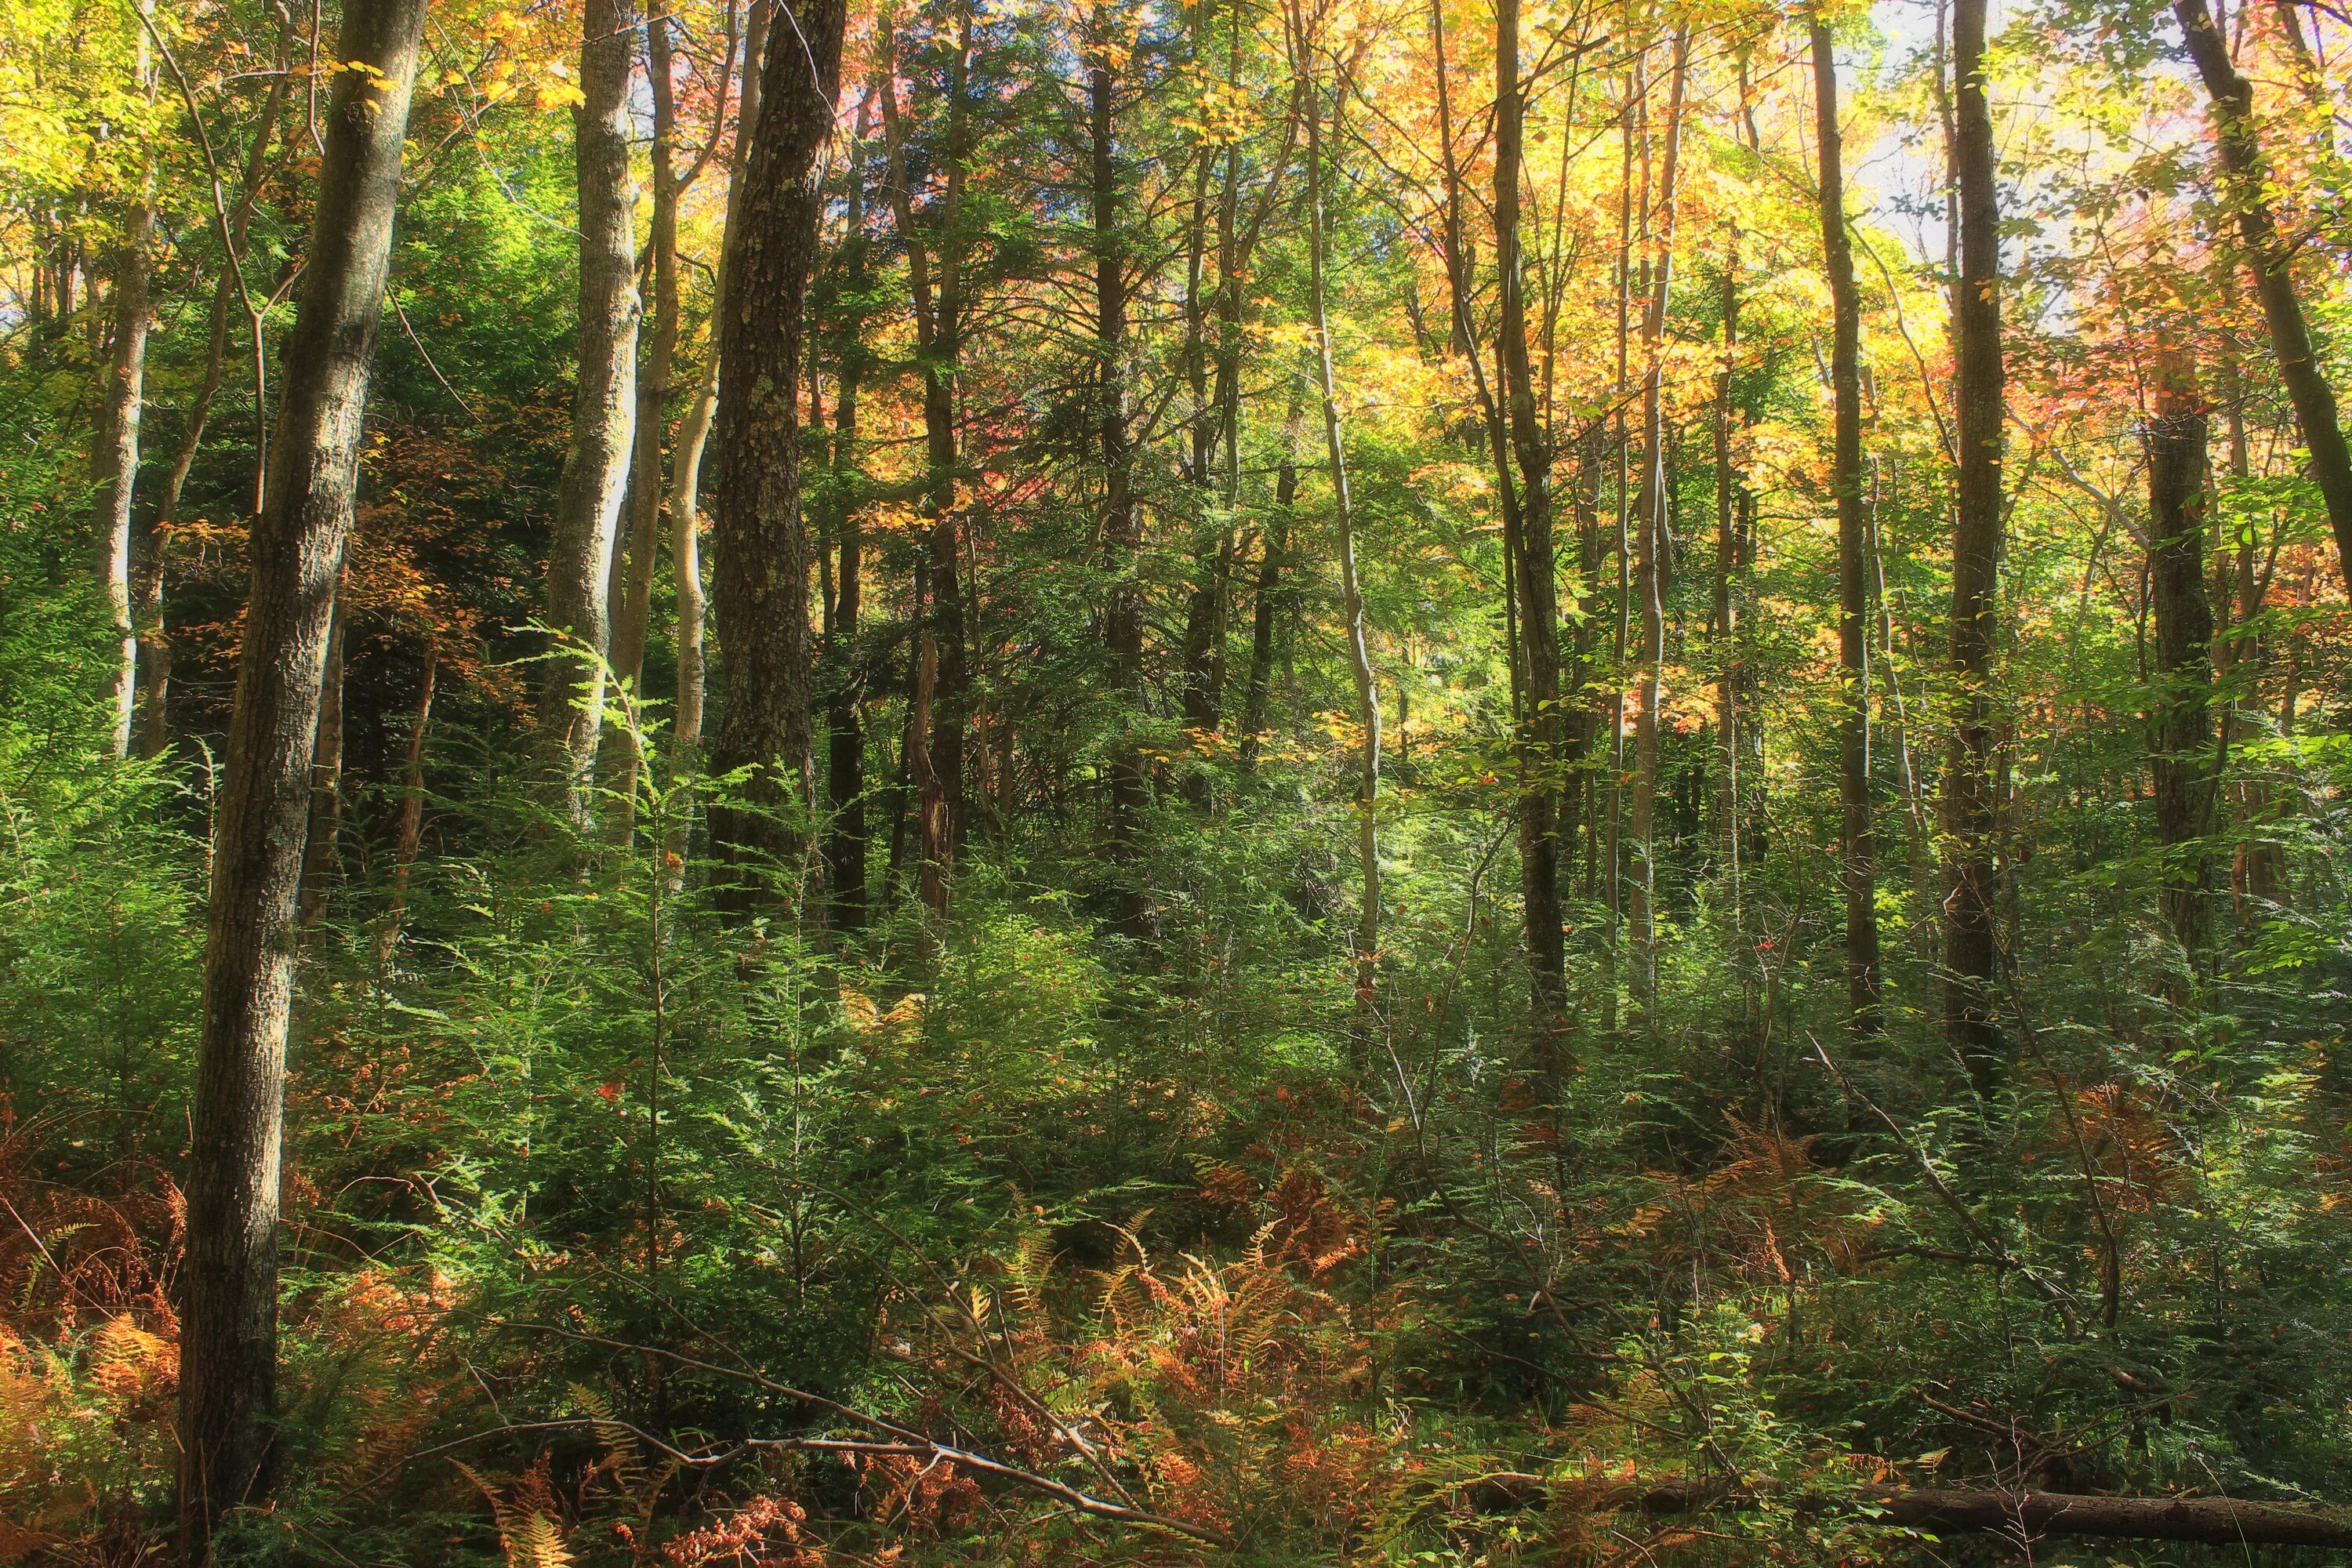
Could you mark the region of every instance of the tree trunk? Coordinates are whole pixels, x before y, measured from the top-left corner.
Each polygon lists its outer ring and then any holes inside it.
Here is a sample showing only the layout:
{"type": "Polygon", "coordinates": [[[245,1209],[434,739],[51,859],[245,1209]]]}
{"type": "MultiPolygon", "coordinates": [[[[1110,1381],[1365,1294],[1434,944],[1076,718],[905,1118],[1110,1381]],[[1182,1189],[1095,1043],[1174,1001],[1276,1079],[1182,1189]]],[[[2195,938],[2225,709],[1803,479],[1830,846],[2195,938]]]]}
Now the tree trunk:
{"type": "MultiPolygon", "coordinates": [[[[862,607],[863,538],[852,486],[856,479],[859,396],[866,356],[861,341],[866,310],[862,303],[850,308],[836,327],[836,394],[829,510],[837,537],[836,586],[829,616],[827,698],[829,834],[826,853],[834,926],[844,933],[860,930],[866,921],[868,834],[864,784],[864,739],[860,713],[866,678],[856,664],[862,607]]],[[[871,283],[865,235],[865,110],[861,107],[858,134],[850,143],[843,264],[848,295],[862,302],[871,283]]]]}
{"type": "Polygon", "coordinates": [[[1740,305],[1738,230],[1731,230],[1721,282],[1722,361],[1717,373],[1712,429],[1716,473],[1717,536],[1712,619],[1717,669],[1717,729],[1721,750],[1717,808],[1723,874],[1736,948],[1744,956],[1742,793],[1748,783],[1740,767],[1743,739],[1740,710],[1742,578],[1736,496],[1741,486],[1735,464],[1732,422],[1740,305]]]}
{"type": "Polygon", "coordinates": [[[1354,515],[1346,466],[1340,415],[1336,395],[1328,321],[1320,105],[1313,77],[1313,38],[1295,0],[1291,18],[1297,68],[1307,79],[1306,110],[1308,188],[1310,312],[1316,338],[1318,385],[1337,522],[1343,615],[1360,729],[1357,810],[1360,905],[1354,939],[1356,998],[1360,1013],[1369,1014],[1375,1004],[1381,907],[1377,813],[1381,758],[1381,721],[1375,675],[1370,658],[1357,558],[1354,515]]]}
{"type": "Polygon", "coordinates": [[[1957,187],[1960,257],[1951,309],[1956,378],[1958,496],[1953,541],[1949,667],[1953,711],[1943,811],[1948,853],[1945,956],[1947,1026],[1951,1044],[1980,1091],[1990,1089],[1999,1065],[2000,1037],[1994,1019],[1997,951],[1995,849],[1998,807],[1991,685],[2002,533],[2005,381],[2001,338],[1996,163],[1985,76],[1986,0],[1953,0],[1955,101],[1952,172],[1957,187]]]}
{"type": "Polygon", "coordinates": [[[215,835],[203,1027],[192,1105],[182,1347],[180,1501],[183,1558],[199,1563],[225,1511],[268,1498],[276,1411],[277,1236],[284,1076],[305,813],[329,623],[352,507],[368,376],[384,292],[405,125],[425,9],[424,0],[348,0],[334,59],[365,64],[336,72],[301,296],[284,353],[287,370],[266,505],[251,532],[253,580],[215,835]]]}
{"type": "Polygon", "coordinates": [[[1668,572],[1670,484],[1664,399],[1664,326],[1671,298],[1682,121],[1688,74],[1688,36],[1678,30],[1674,38],[1664,160],[1655,201],[1658,226],[1642,331],[1645,365],[1643,387],[1643,463],[1635,506],[1636,538],[1633,590],[1639,604],[1641,646],[1636,659],[1640,694],[1635,723],[1635,763],[1629,833],[1634,865],[1629,893],[1629,915],[1633,952],[1633,995],[1648,1017],[1654,1008],[1656,983],[1656,916],[1655,818],[1660,755],[1658,719],[1664,654],[1664,595],[1668,572]]]}
{"type": "Polygon", "coordinates": [[[1816,90],[1820,225],[1834,314],[1831,366],[1834,426],[1832,482],[1838,521],[1840,601],[1840,880],[1845,898],[1845,947],[1849,1027],[1859,1037],[1875,1036],[1883,1027],[1869,718],[1870,563],[1867,547],[1868,522],[1863,493],[1862,416],[1859,353],[1860,309],[1843,203],[1843,153],[1836,71],[1831,34],[1817,9],[1807,14],[1816,90]]]}
{"type": "MultiPolygon", "coordinates": [[[[670,20],[665,0],[653,0],[646,9],[646,30],[654,131],[649,174],[653,195],[649,247],[655,289],[652,333],[636,383],[625,558],[615,575],[622,590],[614,610],[608,664],[612,677],[639,696],[654,584],[662,544],[663,446],[679,321],[677,213],[681,186],[675,171],[677,121],[670,20]]],[[[620,795],[614,837],[626,844],[632,832],[642,763],[635,731],[625,727],[613,740],[620,795]]]]}
{"type": "Polygon", "coordinates": [[[145,557],[133,588],[132,607],[142,647],[137,658],[142,672],[139,752],[145,757],[160,756],[168,745],[168,703],[173,657],[164,621],[164,589],[173,528],[177,524],[185,481],[200,451],[211,408],[224,379],[230,303],[242,283],[241,259],[287,89],[288,73],[275,75],[254,131],[236,200],[221,232],[224,253],[210,310],[203,374],[164,484],[145,557]]]}
{"type": "Polygon", "coordinates": [[[2337,405],[2315,348],[2291,271],[2294,247],[2279,237],[2266,190],[2271,175],[2255,125],[2252,86],[2232,63],[2228,47],[2203,0],[2175,0],[2174,9],[2192,58],[2212,100],[2228,208],[2233,212],[2284,380],[2301,430],[2312,476],[2322,494],[2338,548],[2340,571],[2352,575],[2352,454],[2339,419],[2337,405]]]}
{"type": "Polygon", "coordinates": [[[348,620],[339,593],[331,616],[313,749],[309,820],[299,919],[305,929],[320,917],[339,867],[344,730],[343,697],[348,620]]]}
{"type": "Polygon", "coordinates": [[[1559,633],[1549,442],[1538,420],[1528,338],[1524,271],[1518,228],[1524,137],[1525,86],[1521,76],[1518,0],[1497,0],[1496,14],[1496,149],[1494,190],[1499,310],[1498,354],[1509,446],[1517,466],[1516,529],[1507,526],[1506,550],[1512,553],[1518,663],[1522,678],[1518,731],[1520,763],[1519,834],[1525,937],[1537,1009],[1548,1025],[1565,1006],[1559,818],[1561,774],[1559,633]]]}
{"type": "MultiPolygon", "coordinates": [[[[1106,485],[1103,534],[1113,573],[1104,620],[1114,691],[1120,707],[1122,731],[1110,760],[1108,847],[1117,884],[1117,928],[1132,942],[1147,942],[1152,933],[1151,905],[1141,858],[1147,790],[1144,759],[1134,731],[1142,716],[1144,602],[1140,577],[1142,514],[1133,491],[1133,457],[1127,397],[1127,287],[1125,254],[1119,224],[1114,124],[1116,79],[1107,64],[1097,62],[1089,75],[1090,176],[1096,281],[1097,431],[1106,485]]],[[[1188,689],[1187,717],[1193,716],[1188,689]]],[[[1198,342],[1187,346],[1197,356],[1198,342]]]]}
{"type": "Polygon", "coordinates": [[[2213,785],[2213,736],[2210,712],[2213,619],[2206,585],[2204,552],[2208,418],[2192,359],[2178,349],[2163,353],[2156,366],[2153,406],[2145,427],[2150,496],[2150,586],[2157,633],[2155,746],[2151,754],[2155,814],[2165,857],[2161,883],[2163,913],[2192,956],[2204,946],[2209,902],[2209,866],[2202,847],[2213,785]]]}
{"type": "Polygon", "coordinates": [[[810,554],[800,499],[798,392],[804,337],[806,289],[817,247],[822,193],[817,154],[834,121],[844,20],[844,0],[804,0],[787,16],[792,37],[772,37],[762,69],[761,108],[749,155],[739,233],[730,247],[728,315],[721,324],[720,396],[715,422],[728,476],[713,523],[719,559],[714,600],[726,660],[725,707],[712,760],[717,772],[751,768],[744,802],[712,813],[713,850],[735,868],[734,908],[748,909],[801,887],[814,794],[812,639],[807,603],[810,554]]]}
{"type": "Polygon", "coordinates": [[[549,626],[563,639],[548,662],[540,721],[550,743],[565,811],[583,829],[592,816],[593,774],[604,703],[610,627],[608,595],[615,531],[625,493],[635,411],[636,341],[641,306],[635,284],[635,189],[629,156],[629,92],[635,29],[627,0],[584,0],[580,83],[584,100],[574,110],[579,222],[579,367],[571,435],[558,495],[544,606],[549,626]]]}
{"type": "MultiPolygon", "coordinates": [[[[114,265],[110,353],[100,400],[91,468],[98,493],[95,520],[101,583],[118,639],[119,652],[109,678],[110,754],[118,761],[129,756],[135,701],[138,639],[131,582],[132,510],[139,464],[146,353],[152,314],[150,286],[154,216],[152,166],[127,212],[114,265]]],[[[144,29],[139,36],[135,70],[142,80],[151,73],[144,29]]]]}
{"type": "Polygon", "coordinates": [[[1254,772],[1260,754],[1270,693],[1277,616],[1292,597],[1284,586],[1283,573],[1290,549],[1290,532],[1298,479],[1296,458],[1300,411],[1294,376],[1285,451],[1277,470],[1274,509],[1265,531],[1253,602],[1252,653],[1245,695],[1239,760],[1243,773],[1254,772]]]}
{"type": "MultiPolygon", "coordinates": [[[[728,207],[713,288],[713,341],[701,385],[682,425],[673,462],[670,500],[672,563],[677,600],[677,689],[669,777],[674,792],[699,772],[705,721],[706,681],[706,605],[699,557],[699,478],[717,405],[722,359],[718,340],[724,321],[750,145],[759,119],[763,52],[772,13],[771,0],[753,0],[747,9],[742,41],[736,137],[730,154],[728,207]]],[[[686,855],[690,844],[693,811],[683,798],[667,837],[664,858],[675,889],[683,886],[686,855]]]]}
{"type": "Polygon", "coordinates": [[[925,573],[935,674],[924,755],[930,769],[932,801],[919,812],[925,900],[936,915],[944,913],[963,821],[964,728],[969,683],[961,570],[961,529],[954,497],[957,450],[956,382],[964,327],[962,209],[966,178],[971,16],[968,7],[959,7],[945,82],[947,103],[943,190],[929,236],[916,223],[906,170],[907,130],[900,121],[893,86],[882,100],[890,145],[892,193],[897,226],[907,253],[917,342],[924,378],[923,404],[928,484],[923,508],[930,522],[925,573]]]}
{"type": "Polygon", "coordinates": [[[383,922],[376,933],[374,953],[379,970],[388,963],[397,947],[406,910],[414,864],[420,850],[424,799],[425,742],[436,689],[438,661],[438,636],[428,630],[424,647],[418,695],[404,757],[402,800],[396,832],[391,896],[383,922]]]}

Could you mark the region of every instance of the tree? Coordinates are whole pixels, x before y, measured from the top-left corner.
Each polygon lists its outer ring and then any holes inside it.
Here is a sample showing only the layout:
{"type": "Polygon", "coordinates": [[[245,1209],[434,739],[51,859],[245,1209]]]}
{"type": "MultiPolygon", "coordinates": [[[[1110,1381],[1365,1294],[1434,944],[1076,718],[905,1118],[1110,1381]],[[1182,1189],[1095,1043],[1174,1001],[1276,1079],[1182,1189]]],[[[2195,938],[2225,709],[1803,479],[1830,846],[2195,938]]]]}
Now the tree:
{"type": "Polygon", "coordinates": [[[425,0],[348,0],[334,58],[347,63],[334,72],[302,291],[285,350],[286,374],[266,503],[252,530],[253,578],[217,817],[205,965],[205,1013],[192,1108],[182,1370],[180,1502],[184,1556],[201,1561],[224,1514],[268,1497],[277,1405],[278,1224],[286,1048],[293,976],[295,919],[322,670],[337,579],[352,515],[369,374],[382,310],[410,99],[424,24],[425,0]]]}
{"type": "Polygon", "coordinates": [[[579,102],[574,111],[579,223],[579,373],[547,576],[546,615],[562,641],[548,662],[540,718],[549,740],[565,809],[576,826],[587,825],[604,703],[610,627],[610,579],[615,533],[627,485],[635,416],[636,343],[641,306],[635,281],[635,185],[630,168],[629,95],[635,26],[626,0],[583,0],[579,102]]]}
{"type": "Polygon", "coordinates": [[[1841,827],[1840,879],[1845,899],[1845,952],[1850,1025],[1857,1035],[1874,1035],[1883,1027],[1869,717],[1870,564],[1866,552],[1859,352],[1860,312],[1844,202],[1837,81],[1832,39],[1818,8],[1807,16],[1814,77],[1820,169],[1818,203],[1825,267],[1832,298],[1833,325],[1831,367],[1834,424],[1832,482],[1838,521],[1839,624],[1841,714],[1839,728],[1841,827]]]}
{"type": "MultiPolygon", "coordinates": [[[[2307,451],[2309,470],[2321,493],[2337,546],[2339,571],[2352,575],[2352,449],[2342,428],[2336,398],[2321,366],[2293,275],[2294,247],[2280,237],[2268,193],[2270,172],[2255,124],[2252,87],[2238,69],[2204,0],[2175,0],[2174,12],[2212,105],[2221,155],[2226,206],[2232,212],[2284,381],[2307,451]]],[[[2284,5],[2286,29],[2300,51],[2300,28],[2284,5]]]]}
{"type": "Polygon", "coordinates": [[[714,427],[728,475],[714,517],[713,543],[719,556],[713,604],[726,658],[722,721],[711,754],[717,772],[749,769],[744,805],[712,812],[713,848],[734,867],[734,902],[746,908],[797,885],[814,797],[813,639],[808,617],[809,542],[801,508],[798,395],[805,338],[805,294],[816,251],[822,190],[816,155],[834,124],[845,14],[843,0],[804,0],[772,26],[762,66],[761,106],[749,152],[737,233],[730,243],[728,314],[719,325],[719,395],[714,427]]]}
{"type": "Polygon", "coordinates": [[[2178,347],[2160,353],[2154,368],[2154,395],[2144,425],[2149,486],[2150,589],[2156,628],[2153,796],[2160,845],[2167,857],[2162,883],[2163,913],[2192,956],[2205,946],[2210,870],[2202,848],[2213,786],[2213,731],[2209,710],[2213,622],[2205,570],[2208,419],[2193,358],[2178,347]]]}
{"type": "Polygon", "coordinates": [[[1997,963],[1994,858],[1998,795],[1992,682],[2003,531],[2003,463],[2006,398],[2000,289],[1999,214],[1993,136],[1985,75],[1985,0],[1955,0],[1953,16],[1954,127],[1951,159],[1958,222],[1959,271],[1952,285],[1958,491],[1952,549],[1949,674],[1952,722],[1943,805],[1948,893],[1945,902],[1946,1021],[1951,1042],[1980,1091],[1991,1086],[2000,1047],[1993,992],[1997,963]]]}

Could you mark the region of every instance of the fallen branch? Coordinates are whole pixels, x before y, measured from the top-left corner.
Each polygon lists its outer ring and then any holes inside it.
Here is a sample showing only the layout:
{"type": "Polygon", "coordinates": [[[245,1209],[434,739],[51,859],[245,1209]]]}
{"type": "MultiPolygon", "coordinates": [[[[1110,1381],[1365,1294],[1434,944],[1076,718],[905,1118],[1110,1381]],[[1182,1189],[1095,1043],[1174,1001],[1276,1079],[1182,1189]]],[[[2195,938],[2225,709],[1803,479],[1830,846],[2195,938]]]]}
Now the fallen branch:
{"type": "Polygon", "coordinates": [[[1233,1546],[1234,1538],[1223,1531],[1126,1504],[1097,1498],[1043,1474],[999,1461],[978,1452],[938,1441],[925,1434],[751,1371],[722,1366],[658,1346],[640,1345],[545,1324],[494,1320],[502,1328],[542,1333],[581,1343],[659,1358],[673,1364],[748,1383],[777,1394],[828,1410],[887,1439],[880,1442],[818,1436],[745,1439],[738,1448],[793,1449],[872,1455],[898,1455],[949,1462],[1055,1499],[1084,1516],[1162,1530],[1219,1546],[1233,1546]]]}
{"type": "MultiPolygon", "coordinates": [[[[2352,1548],[2352,1512],[2324,1507],[2265,1503],[2224,1498],[2118,1497],[2024,1490],[1864,1487],[1846,1496],[1809,1495],[1797,1500],[1800,1511],[1861,1514],[1864,1523],[1938,1532],[1982,1531],[2018,1539],[2053,1535],[2232,1544],[2352,1548]]],[[[1585,1483],[1504,1471],[1478,1478],[1457,1488],[1458,1493],[1482,1510],[1534,1505],[1558,1495],[1564,1507],[1591,1512],[1641,1511],[1656,1517],[1738,1509],[1757,1500],[1756,1493],[1718,1481],[1680,1479],[1585,1483]]]]}

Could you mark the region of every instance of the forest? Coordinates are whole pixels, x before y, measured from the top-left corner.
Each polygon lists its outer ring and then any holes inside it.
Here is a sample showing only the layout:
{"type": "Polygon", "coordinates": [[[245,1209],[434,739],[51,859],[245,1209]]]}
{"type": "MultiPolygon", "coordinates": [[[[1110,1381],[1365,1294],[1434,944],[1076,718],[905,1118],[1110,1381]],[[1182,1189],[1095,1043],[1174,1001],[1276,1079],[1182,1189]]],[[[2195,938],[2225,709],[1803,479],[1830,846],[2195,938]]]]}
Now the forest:
{"type": "Polygon", "coordinates": [[[116,1568],[2285,1568],[2352,1555],[2352,17],[2336,0],[0,0],[0,1563],[116,1568]]]}

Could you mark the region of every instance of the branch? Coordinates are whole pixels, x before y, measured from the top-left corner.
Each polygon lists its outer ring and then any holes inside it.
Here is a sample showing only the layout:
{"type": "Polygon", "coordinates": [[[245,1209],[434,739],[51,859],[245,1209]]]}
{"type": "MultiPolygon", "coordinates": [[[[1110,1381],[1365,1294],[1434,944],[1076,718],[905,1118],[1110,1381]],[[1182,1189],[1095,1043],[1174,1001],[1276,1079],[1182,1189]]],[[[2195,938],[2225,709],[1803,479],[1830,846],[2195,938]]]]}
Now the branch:
{"type": "MultiPolygon", "coordinates": [[[[2045,1534],[2233,1545],[2269,1544],[2336,1549],[2352,1548],[2352,1515],[2333,1507],[2271,1504],[2224,1498],[2116,1497],[2024,1490],[1864,1487],[1845,1497],[1810,1495],[1795,1499],[1805,1510],[1862,1513],[1865,1524],[1941,1532],[1982,1531],[2015,1539],[2045,1534]]],[[[1566,1507],[1593,1512],[1636,1510],[1656,1516],[1736,1509],[1757,1500],[1755,1494],[1725,1482],[1678,1479],[1622,1482],[1589,1488],[1527,1474],[1506,1472],[1479,1477],[1455,1489],[1478,1507],[1524,1506],[1548,1500],[1556,1490],[1566,1507]]]]}

